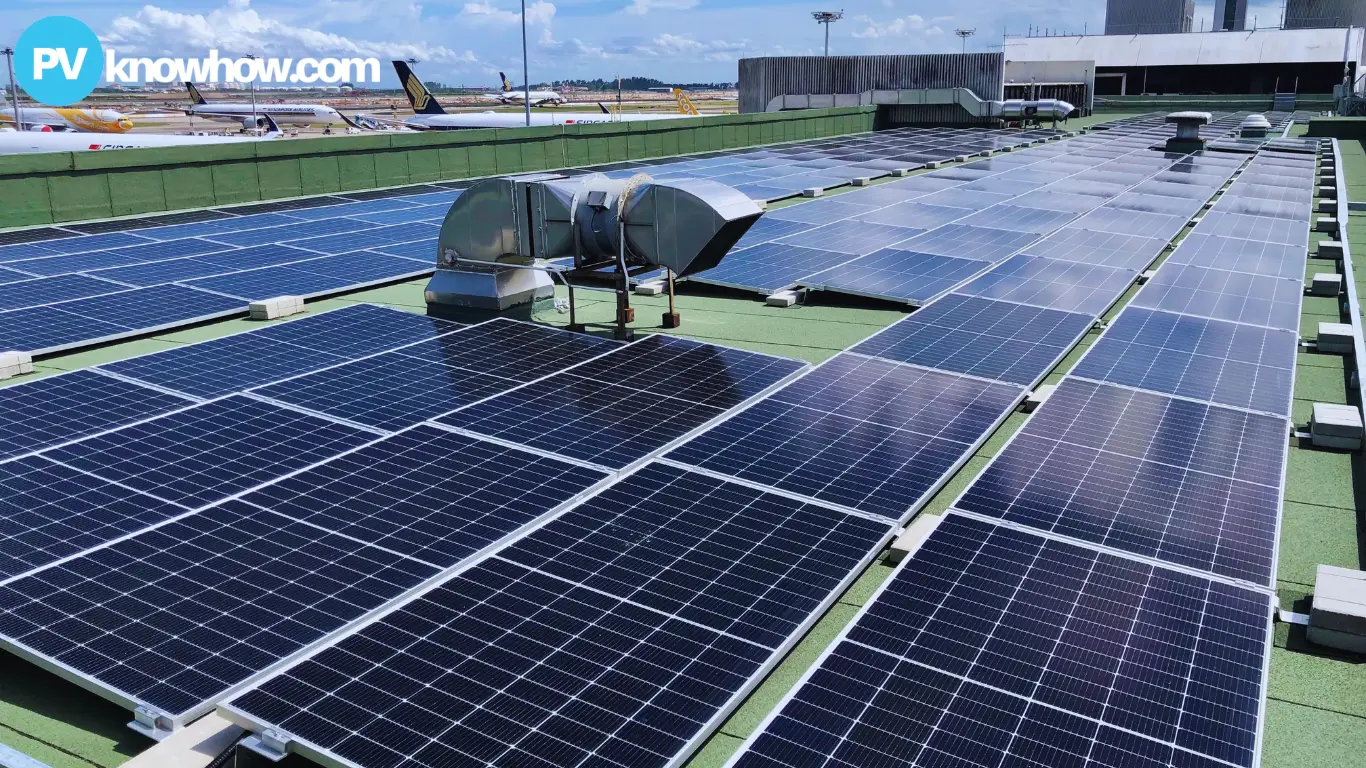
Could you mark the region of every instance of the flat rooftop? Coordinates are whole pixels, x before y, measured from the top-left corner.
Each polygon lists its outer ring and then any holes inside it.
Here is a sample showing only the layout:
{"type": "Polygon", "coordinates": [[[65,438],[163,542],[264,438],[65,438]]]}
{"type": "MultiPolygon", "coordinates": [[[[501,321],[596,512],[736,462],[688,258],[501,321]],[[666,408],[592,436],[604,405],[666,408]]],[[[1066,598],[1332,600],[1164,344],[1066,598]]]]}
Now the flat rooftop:
{"type": "MultiPolygon", "coordinates": [[[[1277,622],[1268,682],[1261,759],[1262,768],[1337,768],[1362,764],[1366,748],[1366,666],[1361,658],[1309,644],[1302,627],[1277,622]]],[[[632,296],[639,334],[662,333],[816,363],[824,361],[907,316],[909,308],[816,292],[807,303],[783,309],[767,306],[759,297],[725,289],[683,285],[676,301],[683,325],[669,332],[655,326],[667,306],[664,297],[632,296]]],[[[1288,455],[1275,587],[1282,608],[1307,614],[1317,564],[1366,568],[1366,534],[1358,494],[1364,492],[1362,454],[1311,449],[1292,440],[1288,455]]],[[[130,712],[10,654],[0,653],[0,742],[56,768],[116,767],[154,744],[126,727],[130,712]]],[[[774,670],[693,757],[690,766],[719,766],[727,762],[894,571],[880,555],[865,569],[774,670]]],[[[38,360],[34,373],[0,382],[7,386],[260,328],[262,323],[236,318],[38,360]]],[[[1302,428],[1315,402],[1360,404],[1359,392],[1350,385],[1349,359],[1300,351],[1295,364],[1292,418],[1302,428]]],[[[921,511],[941,516],[1031,417],[1016,409],[921,511]]],[[[424,278],[309,303],[308,314],[360,304],[374,304],[414,313],[425,313],[424,278]]],[[[1341,144],[1348,198],[1366,200],[1366,145],[1344,140],[1341,144]]],[[[1341,322],[1336,299],[1305,296],[1301,311],[1301,335],[1312,339],[1319,321],[1341,322]]],[[[612,293],[579,289],[577,306],[581,321],[606,325],[614,315],[612,293]]],[[[1044,383],[1059,383],[1101,333],[1093,328],[1048,375],[1044,383]]],[[[1349,219],[1350,245],[1356,253],[1366,254],[1366,214],[1349,219]]],[[[539,324],[563,328],[569,317],[551,307],[540,307],[529,318],[539,324]]],[[[1136,286],[1123,295],[1102,319],[1112,321],[1137,293],[1136,286]]],[[[1332,269],[1332,263],[1309,258],[1304,277],[1332,269]]],[[[1366,269],[1357,270],[1357,290],[1366,290],[1366,269]]],[[[312,764],[292,755],[284,765],[312,764]]],[[[1166,248],[1152,267],[1160,265],[1174,248],[1166,248]]],[[[1322,236],[1314,232],[1309,254],[1322,236]]]]}

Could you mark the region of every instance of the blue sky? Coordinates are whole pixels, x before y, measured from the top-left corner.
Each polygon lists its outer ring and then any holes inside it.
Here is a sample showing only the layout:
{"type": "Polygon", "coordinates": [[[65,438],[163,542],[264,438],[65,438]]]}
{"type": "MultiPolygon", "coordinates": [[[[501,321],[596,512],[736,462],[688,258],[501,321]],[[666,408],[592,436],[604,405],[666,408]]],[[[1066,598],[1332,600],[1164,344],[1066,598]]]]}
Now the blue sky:
{"type": "MultiPolygon", "coordinates": [[[[1003,28],[1022,33],[1028,25],[1079,32],[1084,26],[1093,33],[1103,25],[1104,0],[842,0],[829,3],[775,0],[528,0],[531,81],[639,75],[670,81],[734,81],[737,59],[744,56],[820,53],[822,33],[809,12],[843,7],[846,17],[831,29],[831,52],[845,54],[953,52],[960,49],[954,28],[975,28],[968,50],[999,50],[1003,28]]],[[[84,21],[121,54],[144,56],[202,56],[213,46],[226,56],[248,52],[281,57],[360,55],[384,59],[416,56],[422,77],[457,83],[493,85],[502,69],[520,83],[520,35],[517,0],[146,0],[7,0],[0,9],[0,43],[10,44],[30,22],[47,15],[69,15],[84,21]]],[[[1211,0],[1197,5],[1197,28],[1212,12],[1211,0]]],[[[387,84],[396,84],[386,62],[384,72],[387,84]]]]}

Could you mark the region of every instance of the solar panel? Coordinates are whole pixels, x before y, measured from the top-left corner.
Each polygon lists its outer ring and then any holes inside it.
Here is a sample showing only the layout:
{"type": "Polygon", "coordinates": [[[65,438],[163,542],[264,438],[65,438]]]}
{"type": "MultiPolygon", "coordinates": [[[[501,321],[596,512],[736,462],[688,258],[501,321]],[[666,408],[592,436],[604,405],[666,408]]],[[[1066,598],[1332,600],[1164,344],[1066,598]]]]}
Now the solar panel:
{"type": "Polygon", "coordinates": [[[127,230],[131,230],[175,224],[210,221],[225,218],[230,215],[219,211],[207,210],[196,210],[137,217],[88,222],[67,223],[62,225],[65,229],[91,234],[127,230]]]}
{"type": "Polygon", "coordinates": [[[1088,213],[1071,223],[1070,227],[1120,234],[1159,238],[1164,241],[1170,239],[1186,226],[1190,216],[1185,214],[1179,215],[1146,212],[1112,207],[1107,204],[1088,213]]]}
{"type": "Polygon", "coordinates": [[[1215,208],[1202,217],[1197,234],[1235,238],[1243,238],[1267,243],[1296,245],[1303,246],[1308,240],[1310,225],[1307,220],[1296,220],[1261,217],[1232,213],[1219,210],[1215,208]]]}
{"type": "Polygon", "coordinates": [[[198,397],[209,398],[250,388],[458,330],[461,324],[371,305],[355,305],[341,309],[310,315],[239,334],[107,364],[101,367],[114,373],[198,397]]]}
{"type": "Polygon", "coordinates": [[[898,765],[1048,766],[1052,768],[1255,765],[1260,723],[1260,706],[1270,634],[1270,598],[1263,594],[952,515],[938,527],[746,745],[735,764],[741,768],[898,765]]]}
{"type": "MultiPolygon", "coordinates": [[[[761,220],[776,220],[797,222],[815,226],[829,223],[852,216],[878,206],[876,204],[862,205],[850,201],[830,199],[822,199],[815,201],[802,203],[775,209],[765,212],[761,220]]],[[[857,200],[856,196],[850,195],[852,199],[857,200]]]]}
{"type": "Polygon", "coordinates": [[[0,641],[61,665],[115,695],[174,717],[202,711],[227,690],[435,575],[436,569],[406,557],[233,501],[194,514],[25,577],[0,588],[0,641]]]}
{"type": "Polygon", "coordinates": [[[607,473],[428,426],[420,425],[254,491],[242,499],[247,502],[328,530],[398,552],[442,568],[453,566],[575,499],[608,477],[607,473]]]}
{"type": "Polygon", "coordinates": [[[0,284],[0,310],[19,309],[125,290],[127,286],[83,275],[60,275],[0,284]]]}
{"type": "Polygon", "coordinates": [[[1046,234],[1056,229],[1075,217],[1074,213],[1067,211],[1062,212],[1001,203],[987,208],[963,219],[963,224],[1009,230],[1024,233],[1046,234]]]}
{"type": "Polygon", "coordinates": [[[1166,246],[1166,239],[1112,233],[1068,227],[1064,227],[1045,238],[1023,249],[1022,254],[1046,257],[1050,259],[1083,263],[1120,269],[1139,270],[1148,266],[1166,246]]]}
{"type": "Polygon", "coordinates": [[[443,417],[437,421],[477,433],[612,467],[623,467],[649,455],[798,371],[804,365],[797,361],[710,345],[674,337],[656,335],[622,348],[546,380],[536,382],[443,417]]]}
{"type": "Polygon", "coordinates": [[[256,390],[256,394],[376,428],[394,431],[441,415],[617,348],[613,341],[507,320],[494,320],[457,333],[256,390]]]}
{"type": "Polygon", "coordinates": [[[350,765],[446,765],[467,763],[574,766],[592,758],[626,766],[661,766],[677,762],[693,751],[728,710],[796,639],[891,532],[888,526],[666,466],[652,464],[509,549],[507,557],[538,565],[536,570],[498,557],[481,563],[229,701],[228,707],[350,765]]]}
{"type": "Polygon", "coordinates": [[[1286,201],[1270,200],[1254,197],[1240,197],[1227,192],[1219,201],[1217,205],[1220,210],[1228,213],[1306,221],[1311,218],[1310,208],[1305,201],[1286,201]]]}
{"type": "Polygon", "coordinates": [[[247,246],[286,242],[324,235],[369,229],[374,226],[364,221],[341,218],[334,218],[315,221],[304,221],[282,226],[225,233],[212,233],[206,236],[217,242],[238,246],[247,246]]]}
{"type": "Polygon", "coordinates": [[[1051,259],[1037,256],[1017,255],[968,283],[957,291],[962,294],[1013,301],[1048,308],[1100,315],[1130,286],[1137,276],[1135,271],[1051,259]]]}
{"type": "Polygon", "coordinates": [[[157,499],[112,483],[101,481],[38,456],[30,456],[0,464],[0,579],[11,578],[186,512],[186,508],[157,499]]]}
{"type": "Polygon", "coordinates": [[[1168,261],[1173,264],[1187,264],[1245,273],[1303,280],[1307,251],[1307,239],[1297,244],[1284,244],[1248,239],[1224,237],[1207,234],[1203,220],[1197,231],[1186,237],[1168,261]]]}
{"type": "Polygon", "coordinates": [[[204,254],[218,251],[229,250],[227,246],[201,239],[188,238],[162,242],[148,242],[143,244],[79,254],[31,259],[10,263],[13,267],[36,275],[49,276],[109,267],[149,262],[204,254]]]}
{"type": "Polygon", "coordinates": [[[1158,272],[1133,301],[1135,305],[1199,316],[1298,331],[1300,324],[1300,308],[1304,285],[1301,279],[1273,277],[1170,263],[1158,272]]]}
{"type": "Polygon", "coordinates": [[[716,267],[690,277],[699,281],[771,293],[797,284],[802,278],[858,257],[850,253],[810,248],[778,242],[771,242],[732,252],[716,267]]]}
{"type": "Polygon", "coordinates": [[[774,245],[795,245],[814,249],[860,255],[906,240],[922,233],[922,229],[870,223],[862,221],[847,220],[836,222],[798,233],[774,241],[774,245]]]}
{"type": "Polygon", "coordinates": [[[1037,239],[1039,235],[1029,232],[1020,232],[962,224],[948,224],[918,237],[899,243],[897,247],[906,250],[987,261],[998,261],[1037,239]]]}
{"type": "Polygon", "coordinates": [[[387,245],[409,242],[414,239],[427,239],[436,238],[439,234],[439,226],[431,223],[411,222],[386,226],[375,226],[370,229],[291,241],[292,246],[327,254],[338,254],[387,245]]]}
{"type": "Polygon", "coordinates": [[[968,214],[964,209],[915,201],[902,202],[855,216],[857,221],[926,230],[935,228],[961,218],[968,214]]]}
{"type": "Polygon", "coordinates": [[[373,433],[241,396],[231,396],[48,450],[44,455],[69,466],[179,504],[197,508],[375,439],[373,433]]]}
{"type": "Polygon", "coordinates": [[[1280,487],[1287,442],[1286,419],[1209,405],[1069,377],[955,504],[957,508],[1168,562],[1265,586],[1272,583],[1280,502],[1280,487]]]}
{"type": "Polygon", "coordinates": [[[960,188],[952,188],[932,193],[919,199],[919,201],[939,206],[955,207],[966,209],[964,216],[969,211],[981,210],[1013,197],[1008,193],[993,193],[977,190],[967,190],[960,188]]]}
{"type": "Polygon", "coordinates": [[[44,241],[33,246],[35,250],[47,255],[81,254],[101,250],[146,244],[150,241],[144,236],[120,232],[89,235],[81,237],[72,237],[68,234],[64,239],[44,241]]]}
{"type": "Polygon", "coordinates": [[[1034,190],[1012,200],[1010,205],[1046,210],[1067,212],[1075,214],[1083,213],[1097,207],[1102,202],[1094,196],[1066,192],[1054,191],[1050,188],[1034,190]]]}
{"type": "Polygon", "coordinates": [[[37,307],[0,312],[0,347],[39,354],[53,352],[95,341],[125,337],[200,319],[207,319],[245,312],[246,306],[234,300],[178,286],[169,285],[134,289],[37,307]]]}
{"type": "Polygon", "coordinates": [[[297,222],[294,218],[274,213],[265,213],[256,215],[240,216],[205,222],[175,225],[141,230],[136,234],[140,237],[154,239],[160,241],[207,235],[211,233],[220,233],[282,225],[297,222]]]}
{"type": "Polygon", "coordinates": [[[812,228],[813,225],[802,222],[772,218],[765,216],[754,222],[733,248],[732,253],[748,247],[812,228]]]}
{"type": "Polygon", "coordinates": [[[1229,187],[1225,194],[1233,197],[1252,198],[1270,201],[1285,202],[1293,202],[1307,207],[1312,200],[1313,194],[1308,183],[1303,188],[1272,184],[1256,183],[1245,177],[1241,177],[1229,187]]]}
{"type": "Polygon", "coordinates": [[[11,230],[0,232],[0,244],[9,245],[14,244],[33,243],[73,236],[71,231],[49,227],[11,230]]]}
{"type": "Polygon", "coordinates": [[[668,459],[899,521],[924,501],[1024,395],[1020,388],[843,353],[796,381],[668,453],[668,459]]]}
{"type": "Polygon", "coordinates": [[[981,298],[950,294],[851,348],[853,352],[1025,385],[1029,385],[1045,374],[1094,323],[1092,316],[981,298]]]}
{"type": "Polygon", "coordinates": [[[987,265],[980,261],[887,248],[808,277],[801,282],[811,287],[879,298],[900,299],[913,304],[924,304],[980,271],[987,265]]]}

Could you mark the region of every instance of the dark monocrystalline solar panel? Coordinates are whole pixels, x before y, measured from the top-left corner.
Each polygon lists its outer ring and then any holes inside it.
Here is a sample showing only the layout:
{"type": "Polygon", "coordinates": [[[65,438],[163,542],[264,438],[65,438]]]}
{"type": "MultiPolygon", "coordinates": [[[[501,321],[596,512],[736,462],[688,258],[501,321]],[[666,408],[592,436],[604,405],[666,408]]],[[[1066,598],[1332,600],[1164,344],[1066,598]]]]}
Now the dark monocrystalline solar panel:
{"type": "Polygon", "coordinates": [[[245,216],[239,216],[207,222],[184,224],[142,230],[137,233],[138,237],[160,240],[171,240],[189,237],[197,237],[219,232],[228,232],[294,223],[295,219],[283,215],[270,213],[245,216]]]}
{"type": "Polygon", "coordinates": [[[668,458],[731,476],[899,520],[922,501],[1023,396],[1019,388],[844,353],[753,406],[729,418],[669,453],[668,458]]]}
{"type": "Polygon", "coordinates": [[[30,246],[36,255],[57,255],[84,254],[95,251],[111,249],[127,246],[144,245],[150,241],[145,237],[121,232],[113,232],[105,234],[100,234],[46,241],[30,246]]]}
{"type": "Polygon", "coordinates": [[[1310,228],[1307,220],[1296,220],[1262,217],[1212,210],[1202,217],[1198,234],[1247,239],[1266,243],[1285,244],[1303,247],[1307,243],[1310,228]]]}
{"type": "Polygon", "coordinates": [[[196,396],[208,398],[249,388],[458,330],[461,324],[371,305],[357,305],[346,308],[307,316],[252,331],[105,365],[109,371],[196,396]]]}
{"type": "Polygon", "coordinates": [[[855,258],[851,253],[802,247],[785,243],[772,242],[729,253],[719,266],[691,277],[702,281],[766,292],[774,292],[798,283],[802,278],[855,258]]]}
{"type": "Polygon", "coordinates": [[[154,242],[86,253],[34,259],[11,263],[12,267],[38,275],[56,275],[109,267],[143,263],[204,254],[231,249],[230,247],[201,239],[187,238],[162,242],[154,242]]]}
{"type": "Polygon", "coordinates": [[[1100,315],[1131,285],[1137,274],[1133,271],[1032,256],[1018,255],[960,288],[958,293],[1019,302],[1050,308],[1100,315]]]}
{"type": "MultiPolygon", "coordinates": [[[[95,277],[118,281],[129,285],[146,287],[221,274],[234,270],[207,261],[191,257],[104,269],[90,273],[95,277]]],[[[45,278],[51,281],[62,278],[45,278]]],[[[309,258],[315,254],[307,254],[309,258]]],[[[63,277],[79,277],[73,275],[63,277]]]]}
{"type": "Polygon", "coordinates": [[[1166,245],[1168,239],[1110,233],[1067,226],[1028,247],[1021,253],[1055,259],[1123,269],[1137,270],[1145,268],[1158,256],[1166,245]]]}
{"type": "Polygon", "coordinates": [[[1287,421],[1281,418],[1208,405],[1092,382],[1068,378],[956,503],[958,508],[1212,573],[1269,586],[1274,560],[1282,471],[1287,448],[1287,421]]]}
{"type": "Polygon", "coordinates": [[[986,299],[950,294],[855,346],[853,352],[1025,385],[1031,384],[1049,370],[1093,323],[1092,316],[986,299]]]}
{"type": "Polygon", "coordinates": [[[802,222],[771,218],[766,216],[753,223],[733,248],[732,253],[737,250],[813,228],[814,225],[802,222]]]}
{"type": "Polygon", "coordinates": [[[210,210],[201,210],[172,213],[128,219],[118,219],[103,221],[63,224],[63,228],[89,234],[122,231],[170,225],[212,221],[228,217],[226,213],[210,210]]]}
{"type": "Polygon", "coordinates": [[[644,457],[801,369],[799,362],[656,335],[544,381],[537,382],[440,418],[441,422],[483,434],[607,466],[622,467],[644,457]]]}
{"type": "Polygon", "coordinates": [[[607,473],[422,425],[267,486],[244,497],[248,503],[445,568],[454,565],[581,495],[590,487],[608,477],[607,473]]]}
{"type": "Polygon", "coordinates": [[[45,456],[92,474],[191,508],[208,504],[375,439],[375,434],[237,395],[146,421],[50,450],[45,456]]]}
{"type": "Polygon", "coordinates": [[[1296,332],[1236,324],[1133,307],[1122,313],[1072,372],[1079,376],[1227,405],[1285,415],[1289,413],[1295,354],[1299,346],[1296,332]]]}
{"type": "Polygon", "coordinates": [[[1252,239],[1232,238],[1206,234],[1203,221],[1198,230],[1185,238],[1169,260],[1172,264],[1187,264],[1253,274],[1302,280],[1307,256],[1307,239],[1297,244],[1286,245],[1252,239]]]}
{"type": "Polygon", "coordinates": [[[46,228],[35,228],[0,232],[0,245],[7,245],[27,243],[33,243],[55,239],[72,237],[73,233],[64,229],[46,228]]]}
{"type": "Polygon", "coordinates": [[[183,513],[186,509],[83,474],[36,455],[0,464],[0,578],[11,578],[64,557],[70,556],[183,513]]]}
{"type": "Polygon", "coordinates": [[[238,206],[222,209],[227,212],[243,216],[247,215],[297,210],[321,206],[335,205],[344,201],[344,198],[322,196],[321,197],[299,198],[238,206]]]}
{"type": "Polygon", "coordinates": [[[1269,644],[1270,599],[1263,594],[950,515],[890,582],[742,753],[736,765],[746,768],[865,766],[1046,766],[1053,768],[1251,767],[1256,761],[1264,664],[1269,644]]]}
{"type": "Polygon", "coordinates": [[[239,246],[249,246],[298,240],[323,235],[371,229],[373,225],[363,221],[340,218],[304,221],[282,226],[225,233],[213,233],[206,236],[217,242],[239,246]]]}
{"type": "Polygon", "coordinates": [[[774,242],[774,245],[793,245],[822,250],[861,255],[906,240],[922,233],[923,229],[869,223],[861,221],[847,220],[829,224],[782,238],[774,242]]]}
{"type": "Polygon", "coordinates": [[[1134,299],[1135,305],[1167,310],[1186,314],[1297,331],[1300,325],[1300,308],[1304,285],[1302,280],[1251,274],[1170,263],[1159,272],[1134,299]]]}
{"type": "Polygon", "coordinates": [[[772,648],[779,648],[889,535],[890,524],[845,514],[817,505],[805,504],[735,484],[722,484],[708,476],[655,463],[593,497],[500,552],[499,556],[524,566],[772,648]]]}
{"type": "Polygon", "coordinates": [[[188,400],[85,370],[42,379],[0,389],[0,460],[132,422],[190,404],[188,400]]]}
{"type": "Polygon", "coordinates": [[[152,288],[130,289],[117,293],[0,313],[0,348],[27,351],[35,354],[52,352],[104,339],[128,336],[201,318],[207,319],[246,310],[246,306],[236,301],[177,286],[161,286],[152,288]]]}
{"type": "Polygon", "coordinates": [[[342,291],[353,285],[352,281],[344,277],[299,269],[295,266],[276,266],[187,281],[186,285],[204,290],[235,297],[244,301],[258,300],[285,295],[295,295],[308,297],[342,291]]]}
{"type": "Polygon", "coordinates": [[[801,282],[828,290],[887,299],[898,299],[915,304],[922,304],[949,290],[986,267],[985,262],[886,248],[812,276],[801,282]]]}
{"type": "Polygon", "coordinates": [[[695,748],[714,720],[804,628],[890,533],[888,526],[665,466],[649,466],[508,550],[506,557],[538,567],[534,570],[499,557],[487,560],[236,697],[230,707],[358,765],[445,765],[471,763],[516,766],[576,765],[593,758],[628,766],[662,766],[680,760],[695,748]]]}
{"type": "Polygon", "coordinates": [[[619,346],[612,341],[506,320],[495,320],[458,333],[263,388],[258,394],[280,401],[385,430],[397,430],[454,410],[583,361],[619,346]]]}
{"type": "Polygon", "coordinates": [[[0,310],[9,310],[43,305],[118,291],[126,290],[127,286],[86,276],[73,274],[31,279],[18,282],[10,282],[0,285],[0,310]]]}
{"type": "Polygon", "coordinates": [[[949,224],[901,243],[896,247],[906,250],[985,261],[999,261],[1039,238],[1038,234],[962,224],[949,224]]]}
{"type": "Polygon", "coordinates": [[[106,689],[118,691],[167,714],[178,715],[208,704],[227,690],[437,574],[436,569],[403,556],[236,502],[228,502],[23,578],[0,589],[0,636],[72,669],[106,689]]]}

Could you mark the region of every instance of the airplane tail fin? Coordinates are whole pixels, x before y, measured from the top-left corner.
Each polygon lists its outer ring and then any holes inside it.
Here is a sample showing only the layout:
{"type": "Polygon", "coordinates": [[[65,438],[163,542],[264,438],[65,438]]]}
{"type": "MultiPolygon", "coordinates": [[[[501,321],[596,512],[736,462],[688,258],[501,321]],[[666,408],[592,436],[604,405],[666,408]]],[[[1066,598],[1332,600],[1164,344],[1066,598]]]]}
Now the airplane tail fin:
{"type": "Polygon", "coordinates": [[[206,99],[202,95],[195,85],[191,82],[186,81],[185,84],[188,90],[192,104],[201,105],[206,103],[206,99]]]}
{"type": "Polygon", "coordinates": [[[502,72],[499,72],[500,77],[502,84],[502,92],[509,92],[513,90],[512,86],[506,75],[502,72]]]}
{"type": "Polygon", "coordinates": [[[598,102],[597,104],[602,112],[602,113],[607,114],[611,114],[611,110],[602,102],[598,102]]]}
{"type": "Polygon", "coordinates": [[[338,109],[337,114],[347,126],[360,130],[363,128],[339,110],[338,109]]]}
{"type": "Polygon", "coordinates": [[[409,67],[406,62],[396,60],[392,62],[405,92],[415,113],[433,115],[446,114],[435,98],[426,88],[415,73],[409,67]]]}
{"type": "Polygon", "coordinates": [[[267,114],[262,112],[259,117],[263,123],[264,131],[264,136],[276,136],[283,133],[277,123],[267,114]]]}

